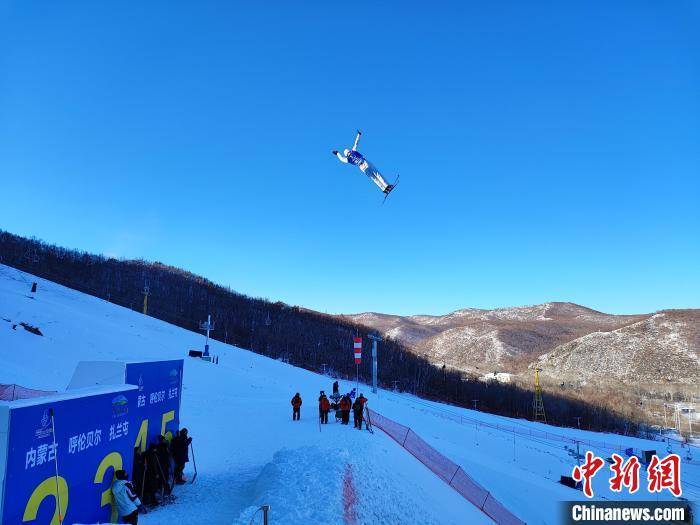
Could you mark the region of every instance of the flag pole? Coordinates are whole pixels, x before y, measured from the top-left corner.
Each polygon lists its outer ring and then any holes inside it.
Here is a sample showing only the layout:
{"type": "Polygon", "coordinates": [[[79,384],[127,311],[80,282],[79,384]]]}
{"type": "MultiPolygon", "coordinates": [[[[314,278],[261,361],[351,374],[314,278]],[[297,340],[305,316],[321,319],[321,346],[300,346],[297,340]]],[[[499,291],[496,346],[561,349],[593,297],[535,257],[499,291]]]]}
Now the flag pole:
{"type": "Polygon", "coordinates": [[[55,427],[55,421],[54,412],[53,408],[49,408],[49,412],[51,419],[52,434],[54,454],[55,479],[56,491],[56,501],[58,513],[58,519],[59,525],[63,523],[64,519],[61,508],[61,502],[59,482],[58,453],[56,440],[55,427]]]}

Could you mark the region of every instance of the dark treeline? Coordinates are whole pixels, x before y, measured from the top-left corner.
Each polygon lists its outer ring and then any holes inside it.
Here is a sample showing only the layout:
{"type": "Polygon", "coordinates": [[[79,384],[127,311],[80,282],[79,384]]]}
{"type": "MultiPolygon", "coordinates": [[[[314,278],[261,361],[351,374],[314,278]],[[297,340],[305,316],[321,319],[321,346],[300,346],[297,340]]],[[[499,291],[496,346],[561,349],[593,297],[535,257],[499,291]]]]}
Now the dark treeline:
{"type": "MultiPolygon", "coordinates": [[[[209,313],[215,326],[212,338],[314,371],[320,371],[322,363],[338,377],[354,380],[355,370],[352,348],[353,336],[363,336],[363,359],[359,370],[361,381],[371,382],[371,346],[367,336],[369,329],[342,319],[282,303],[246,296],[196,275],[158,262],[152,263],[141,260],[120,260],[53,246],[35,239],[28,239],[0,230],[0,263],[19,269],[71,288],[137,311],[142,311],[144,285],[149,286],[148,315],[196,332],[209,313]]],[[[460,373],[432,365],[427,360],[408,351],[398,342],[386,339],[380,346],[378,361],[380,385],[390,388],[393,380],[399,381],[400,389],[430,399],[470,407],[474,398],[479,400],[479,409],[506,416],[530,418],[532,414],[532,392],[514,385],[464,379],[460,373]]],[[[592,430],[635,431],[631,422],[603,407],[588,405],[579,400],[544,393],[548,423],[571,426],[573,414],[581,417],[592,430]]]]}

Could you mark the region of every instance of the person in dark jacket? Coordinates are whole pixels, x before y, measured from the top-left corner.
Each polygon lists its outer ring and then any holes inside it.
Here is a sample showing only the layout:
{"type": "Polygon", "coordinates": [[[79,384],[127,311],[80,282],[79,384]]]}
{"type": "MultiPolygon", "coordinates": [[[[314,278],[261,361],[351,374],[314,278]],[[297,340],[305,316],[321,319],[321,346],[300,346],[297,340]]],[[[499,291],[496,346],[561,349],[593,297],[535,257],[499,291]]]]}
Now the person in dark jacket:
{"type": "Polygon", "coordinates": [[[338,394],[339,392],[339,386],[338,381],[335,381],[333,384],[333,394],[338,394]]]}
{"type": "Polygon", "coordinates": [[[349,415],[351,407],[351,403],[349,395],[346,395],[341,398],[340,403],[340,408],[342,416],[342,424],[349,425],[349,415]]]}
{"type": "Polygon", "coordinates": [[[291,404],[293,408],[293,421],[300,420],[300,409],[302,405],[302,400],[300,394],[297,392],[291,400],[291,404]]]}
{"type": "Polygon", "coordinates": [[[156,445],[151,443],[144,454],[144,466],[145,470],[143,492],[143,504],[151,506],[157,506],[160,502],[159,497],[163,491],[163,481],[161,471],[159,464],[156,445]]]}
{"type": "Polygon", "coordinates": [[[133,485],[136,493],[140,499],[144,499],[144,491],[143,493],[145,477],[145,455],[138,446],[134,448],[133,477],[133,485]]]}
{"type": "Polygon", "coordinates": [[[364,405],[360,398],[357,398],[352,405],[353,414],[354,418],[354,427],[361,430],[362,426],[363,416],[363,409],[364,405]]]}
{"type": "Polygon", "coordinates": [[[163,435],[158,435],[158,442],[156,446],[156,452],[164,484],[163,487],[166,495],[168,495],[172,492],[171,477],[171,458],[170,445],[163,435]]]}
{"type": "Polygon", "coordinates": [[[171,442],[171,451],[173,459],[175,465],[174,469],[175,483],[182,484],[186,482],[186,479],[183,474],[186,462],[189,462],[189,447],[192,441],[192,438],[188,436],[188,430],[184,428],[176,432],[176,435],[171,442]]]}
{"type": "Polygon", "coordinates": [[[322,390],[319,400],[319,416],[322,424],[328,424],[328,415],[330,408],[330,402],[322,390]]]}

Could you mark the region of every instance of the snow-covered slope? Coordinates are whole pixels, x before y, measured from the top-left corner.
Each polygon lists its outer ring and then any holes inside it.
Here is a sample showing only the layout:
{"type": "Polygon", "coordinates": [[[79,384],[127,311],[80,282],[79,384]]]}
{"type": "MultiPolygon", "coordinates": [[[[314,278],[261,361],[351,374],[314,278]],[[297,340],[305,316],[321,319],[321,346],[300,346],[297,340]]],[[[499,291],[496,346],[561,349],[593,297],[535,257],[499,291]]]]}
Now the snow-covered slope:
{"type": "MultiPolygon", "coordinates": [[[[139,523],[153,525],[178,523],[247,524],[259,504],[272,504],[272,523],[297,524],[340,524],[354,521],[359,524],[440,524],[487,523],[488,519],[380,431],[362,432],[332,423],[318,430],[315,399],[320,389],[329,390],[332,379],[214,341],[211,352],[221,357],[219,366],[187,358],[185,362],[182,420],[193,436],[199,471],[197,483],[176,488],[177,502],[145,515],[139,523]],[[297,390],[304,399],[301,422],[292,422],[289,400],[297,390]],[[347,478],[352,477],[354,509],[347,510],[347,478]]],[[[202,335],[194,333],[0,265],[0,383],[17,383],[38,389],[64,389],[79,360],[169,358],[184,356],[189,348],[202,347],[202,335]],[[39,328],[43,337],[21,328],[20,322],[39,328]],[[29,293],[31,281],[39,281],[39,291],[32,299],[29,293]]],[[[364,389],[372,408],[410,427],[436,448],[454,460],[517,515],[529,523],[558,523],[558,501],[580,499],[582,494],[557,484],[560,474],[569,474],[575,461],[560,441],[517,436],[506,428],[545,429],[550,433],[644,448],[658,448],[658,444],[635,439],[561,429],[461,409],[385,391],[376,396],[364,389]],[[485,422],[505,425],[504,431],[484,426],[485,422]]],[[[685,486],[686,495],[696,499],[700,490],[700,466],[684,465],[684,480],[699,487],[685,486]]],[[[598,477],[594,485],[601,495],[610,497],[605,479],[598,477]]],[[[341,383],[341,389],[350,390],[352,383],[341,383]]]]}

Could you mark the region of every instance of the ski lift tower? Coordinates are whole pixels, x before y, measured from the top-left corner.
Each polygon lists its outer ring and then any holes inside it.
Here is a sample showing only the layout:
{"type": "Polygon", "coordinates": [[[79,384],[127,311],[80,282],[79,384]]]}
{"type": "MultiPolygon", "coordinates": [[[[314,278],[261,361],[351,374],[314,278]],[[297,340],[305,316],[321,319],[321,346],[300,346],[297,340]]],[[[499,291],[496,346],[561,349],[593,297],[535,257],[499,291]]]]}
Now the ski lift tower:
{"type": "Polygon", "coordinates": [[[540,421],[546,424],[546,418],[542,395],[542,390],[539,379],[539,372],[543,370],[540,368],[535,368],[535,387],[533,403],[533,407],[534,421],[540,421]]]}
{"type": "Polygon", "coordinates": [[[375,335],[369,334],[368,338],[372,340],[372,392],[376,394],[377,392],[377,343],[382,341],[381,337],[375,335]]]}

